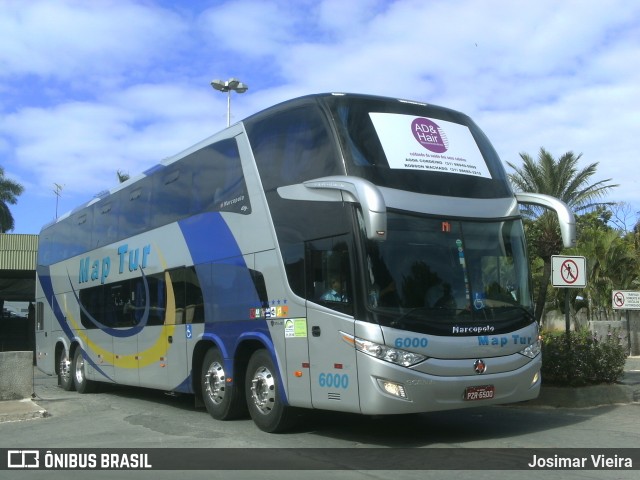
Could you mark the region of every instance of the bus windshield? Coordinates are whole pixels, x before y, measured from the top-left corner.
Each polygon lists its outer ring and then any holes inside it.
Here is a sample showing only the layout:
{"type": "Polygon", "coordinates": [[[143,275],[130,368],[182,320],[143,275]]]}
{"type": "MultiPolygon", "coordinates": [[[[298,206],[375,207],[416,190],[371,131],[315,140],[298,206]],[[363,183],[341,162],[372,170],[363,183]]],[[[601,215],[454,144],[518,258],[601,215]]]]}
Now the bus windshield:
{"type": "Polygon", "coordinates": [[[441,107],[403,102],[350,96],[344,97],[336,96],[326,100],[332,113],[344,155],[346,174],[366,179],[378,186],[426,194],[466,198],[502,198],[512,196],[508,180],[498,155],[480,128],[466,115],[441,107]],[[444,145],[421,144],[422,137],[415,129],[433,128],[442,133],[437,137],[444,145]],[[439,130],[440,126],[446,126],[446,134],[439,130]]]}
{"type": "Polygon", "coordinates": [[[388,212],[388,236],[385,242],[367,241],[366,256],[368,293],[368,304],[381,324],[417,332],[446,335],[457,334],[479,334],[477,326],[485,322],[491,323],[493,333],[510,330],[532,322],[532,300],[528,272],[523,228],[520,220],[511,220],[483,222],[428,218],[402,213],[388,212]]]}

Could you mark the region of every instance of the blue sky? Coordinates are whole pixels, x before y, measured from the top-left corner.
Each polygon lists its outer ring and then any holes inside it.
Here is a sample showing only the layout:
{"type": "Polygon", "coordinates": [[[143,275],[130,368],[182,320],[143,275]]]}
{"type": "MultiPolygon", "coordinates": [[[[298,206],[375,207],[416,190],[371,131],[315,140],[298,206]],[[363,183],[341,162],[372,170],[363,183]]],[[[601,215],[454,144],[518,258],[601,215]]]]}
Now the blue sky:
{"type": "Polygon", "coordinates": [[[541,146],[557,157],[568,151],[582,154],[581,167],[599,161],[595,181],[610,178],[619,185],[606,200],[624,203],[617,213],[632,225],[640,209],[639,168],[640,134],[640,2],[589,0],[487,1],[467,0],[312,0],[169,1],[165,0],[0,0],[0,163],[7,177],[24,185],[25,191],[11,208],[15,221],[14,233],[36,233],[56,216],[55,183],[62,186],[57,206],[59,216],[117,184],[117,170],[134,175],[226,127],[226,95],[212,90],[210,80],[236,77],[249,86],[248,92],[232,96],[232,123],[280,101],[306,94],[331,91],[367,93],[406,98],[450,107],[468,113],[488,135],[503,160],[519,164],[521,151],[536,156],[541,146]]]}

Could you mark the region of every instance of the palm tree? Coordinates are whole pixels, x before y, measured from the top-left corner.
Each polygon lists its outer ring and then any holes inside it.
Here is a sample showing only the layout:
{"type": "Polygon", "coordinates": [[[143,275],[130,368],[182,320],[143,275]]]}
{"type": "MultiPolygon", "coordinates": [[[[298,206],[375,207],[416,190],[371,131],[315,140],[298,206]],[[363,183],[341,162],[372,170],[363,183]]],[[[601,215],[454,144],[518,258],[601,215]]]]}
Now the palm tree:
{"type": "MultiPolygon", "coordinates": [[[[519,153],[524,163],[520,168],[510,162],[506,162],[515,172],[508,175],[511,182],[517,191],[547,194],[562,200],[575,212],[588,211],[599,206],[608,205],[608,202],[597,202],[603,197],[616,185],[608,183],[611,179],[603,180],[590,184],[590,179],[596,172],[598,163],[593,163],[582,169],[578,169],[578,162],[583,154],[576,155],[570,151],[556,159],[542,147],[536,160],[526,153],[519,153]]],[[[544,309],[551,272],[551,256],[560,253],[562,245],[557,219],[549,212],[541,213],[540,208],[528,206],[523,208],[524,216],[536,222],[528,224],[528,235],[532,249],[544,262],[543,272],[535,310],[536,320],[540,321],[544,309]]]]}
{"type": "Polygon", "coordinates": [[[5,178],[4,168],[0,167],[0,233],[4,233],[13,230],[15,225],[14,220],[9,208],[8,204],[15,205],[17,202],[17,198],[24,191],[24,187],[16,182],[5,178]]]}

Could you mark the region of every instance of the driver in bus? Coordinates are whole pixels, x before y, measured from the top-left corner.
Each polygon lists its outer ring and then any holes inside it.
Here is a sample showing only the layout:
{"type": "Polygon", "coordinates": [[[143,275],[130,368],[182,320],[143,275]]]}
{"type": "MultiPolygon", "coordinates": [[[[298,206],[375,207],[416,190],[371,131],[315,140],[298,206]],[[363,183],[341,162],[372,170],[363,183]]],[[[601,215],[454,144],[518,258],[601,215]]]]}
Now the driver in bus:
{"type": "Polygon", "coordinates": [[[336,277],[332,277],[330,284],[330,288],[321,296],[322,301],[323,300],[338,302],[348,302],[347,298],[344,294],[340,280],[336,277]]]}

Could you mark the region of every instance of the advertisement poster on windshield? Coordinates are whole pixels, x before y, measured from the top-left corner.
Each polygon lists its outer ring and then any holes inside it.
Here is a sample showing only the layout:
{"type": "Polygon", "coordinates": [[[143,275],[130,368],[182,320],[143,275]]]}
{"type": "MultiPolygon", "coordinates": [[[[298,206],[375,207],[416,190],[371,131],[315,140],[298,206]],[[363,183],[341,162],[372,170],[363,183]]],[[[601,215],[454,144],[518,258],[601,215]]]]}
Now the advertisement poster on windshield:
{"type": "Polygon", "coordinates": [[[468,127],[447,121],[399,114],[379,113],[369,113],[387,158],[390,168],[439,172],[480,177],[490,179],[491,175],[476,143],[468,127]]]}

